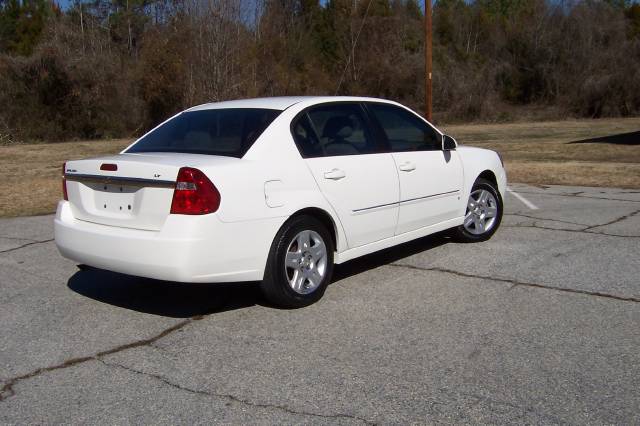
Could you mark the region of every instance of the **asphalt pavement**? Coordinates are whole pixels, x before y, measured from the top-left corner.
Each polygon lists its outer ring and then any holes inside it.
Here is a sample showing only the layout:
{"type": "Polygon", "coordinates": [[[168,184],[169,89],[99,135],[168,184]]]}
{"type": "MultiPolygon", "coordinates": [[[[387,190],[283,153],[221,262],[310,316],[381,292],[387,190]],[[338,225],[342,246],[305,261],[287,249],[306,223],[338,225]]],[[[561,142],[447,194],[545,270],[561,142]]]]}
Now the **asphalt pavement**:
{"type": "Polygon", "coordinates": [[[489,242],[459,245],[444,235],[432,236],[338,266],[334,282],[318,304],[299,310],[279,310],[266,305],[255,284],[188,285],[147,280],[99,270],[82,270],[59,255],[53,242],[52,216],[0,219],[0,423],[183,424],[201,423],[302,424],[513,423],[640,424],[640,190],[513,185],[507,199],[503,226],[489,242]]]}

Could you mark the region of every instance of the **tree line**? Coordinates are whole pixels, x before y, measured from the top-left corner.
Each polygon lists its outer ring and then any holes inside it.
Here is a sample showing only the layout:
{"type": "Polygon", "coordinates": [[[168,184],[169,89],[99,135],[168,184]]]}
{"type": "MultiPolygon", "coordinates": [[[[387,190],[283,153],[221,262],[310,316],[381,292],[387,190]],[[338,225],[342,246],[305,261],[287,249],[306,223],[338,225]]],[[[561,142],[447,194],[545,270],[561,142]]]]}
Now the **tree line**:
{"type": "MultiPolygon", "coordinates": [[[[246,97],[289,95],[366,95],[393,99],[422,111],[424,102],[424,16],[421,4],[411,0],[76,0],[63,9],[51,0],[0,0],[0,142],[136,136],[180,110],[199,103],[246,97]]],[[[531,118],[630,116],[640,113],[640,5],[626,0],[438,0],[433,8],[434,121],[502,121],[531,118]]]]}

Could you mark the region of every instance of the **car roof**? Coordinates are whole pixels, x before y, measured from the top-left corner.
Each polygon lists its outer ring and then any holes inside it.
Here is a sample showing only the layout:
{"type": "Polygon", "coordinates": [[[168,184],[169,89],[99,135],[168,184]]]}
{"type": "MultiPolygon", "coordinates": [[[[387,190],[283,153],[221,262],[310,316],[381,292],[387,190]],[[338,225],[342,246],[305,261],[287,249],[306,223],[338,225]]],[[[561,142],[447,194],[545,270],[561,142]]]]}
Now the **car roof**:
{"type": "Polygon", "coordinates": [[[254,108],[265,109],[284,110],[296,104],[304,102],[307,106],[319,103],[347,101],[370,101],[396,103],[391,101],[383,99],[364,97],[338,96],[289,96],[285,97],[272,97],[264,98],[242,99],[203,104],[191,108],[186,111],[195,111],[211,109],[236,108],[254,108]]]}

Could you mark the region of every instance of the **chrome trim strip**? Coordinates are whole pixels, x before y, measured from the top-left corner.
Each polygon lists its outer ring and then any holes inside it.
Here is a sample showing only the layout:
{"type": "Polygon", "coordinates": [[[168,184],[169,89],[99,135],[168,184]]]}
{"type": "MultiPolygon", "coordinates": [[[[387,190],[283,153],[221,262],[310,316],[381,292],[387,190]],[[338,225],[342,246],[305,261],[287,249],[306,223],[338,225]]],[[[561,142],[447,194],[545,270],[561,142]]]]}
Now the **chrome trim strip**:
{"type": "Polygon", "coordinates": [[[406,204],[427,199],[437,198],[454,195],[459,194],[460,190],[454,190],[452,191],[451,191],[420,197],[404,200],[402,202],[401,200],[399,204],[406,204]]]}
{"type": "Polygon", "coordinates": [[[94,175],[80,174],[71,174],[65,173],[65,179],[68,181],[73,181],[83,183],[112,184],[126,186],[145,187],[168,188],[175,188],[175,182],[173,181],[148,179],[127,177],[94,175]]]}
{"type": "Polygon", "coordinates": [[[352,214],[359,214],[367,212],[374,210],[386,208],[394,206],[396,206],[400,203],[397,202],[393,202],[395,203],[391,203],[379,205],[358,209],[352,210],[352,214]]]}
{"type": "Polygon", "coordinates": [[[370,211],[371,210],[375,210],[393,206],[397,206],[414,202],[426,199],[455,195],[461,192],[458,190],[451,191],[420,197],[404,200],[398,202],[379,205],[363,208],[352,210],[352,214],[358,214],[370,211]]]}

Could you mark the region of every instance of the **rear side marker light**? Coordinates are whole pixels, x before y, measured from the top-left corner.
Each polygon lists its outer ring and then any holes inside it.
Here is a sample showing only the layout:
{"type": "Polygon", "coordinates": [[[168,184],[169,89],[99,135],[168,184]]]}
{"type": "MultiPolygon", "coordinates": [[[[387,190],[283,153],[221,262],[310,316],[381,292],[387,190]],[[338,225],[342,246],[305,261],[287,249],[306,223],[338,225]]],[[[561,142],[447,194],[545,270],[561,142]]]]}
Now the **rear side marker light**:
{"type": "Polygon", "coordinates": [[[200,215],[212,213],[218,210],[221,199],[220,193],[215,186],[207,177],[203,172],[194,168],[184,167],[179,170],[173,196],[170,214],[200,215]]]}
{"type": "Polygon", "coordinates": [[[68,197],[66,180],[65,176],[66,170],[66,163],[67,162],[63,163],[62,176],[62,183],[63,199],[66,201],[68,201],[68,197]]]}
{"type": "Polygon", "coordinates": [[[117,171],[118,169],[117,165],[115,164],[105,163],[100,166],[100,170],[103,171],[117,171]]]}

